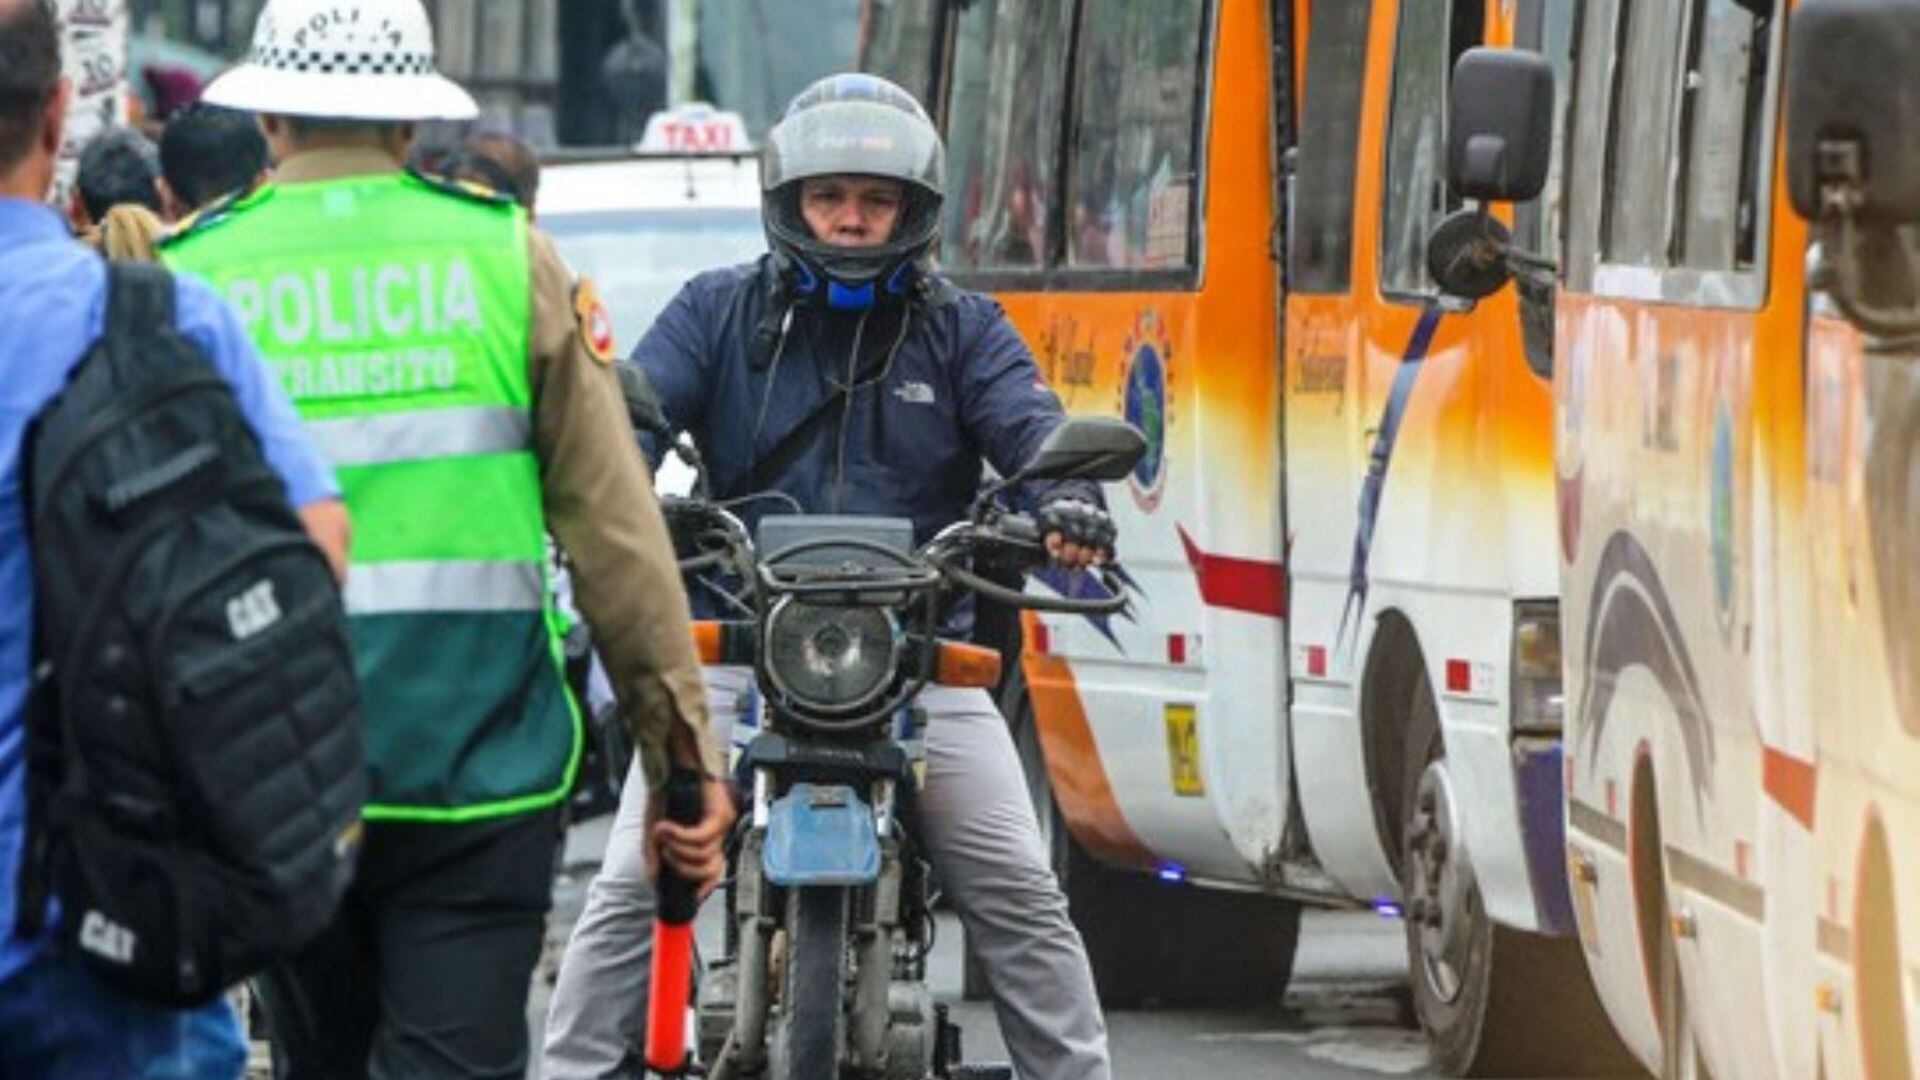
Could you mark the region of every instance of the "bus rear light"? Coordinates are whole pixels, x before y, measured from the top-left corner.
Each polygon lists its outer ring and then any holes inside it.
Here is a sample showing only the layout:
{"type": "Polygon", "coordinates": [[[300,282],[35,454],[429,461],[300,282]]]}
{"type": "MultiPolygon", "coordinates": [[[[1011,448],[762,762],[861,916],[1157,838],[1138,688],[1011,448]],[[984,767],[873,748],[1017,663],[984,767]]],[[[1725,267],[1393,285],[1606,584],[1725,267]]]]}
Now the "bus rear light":
{"type": "Polygon", "coordinates": [[[1512,730],[1519,734],[1560,734],[1564,720],[1564,709],[1558,605],[1556,601],[1523,601],[1516,605],[1512,647],[1511,684],[1512,730]]]}

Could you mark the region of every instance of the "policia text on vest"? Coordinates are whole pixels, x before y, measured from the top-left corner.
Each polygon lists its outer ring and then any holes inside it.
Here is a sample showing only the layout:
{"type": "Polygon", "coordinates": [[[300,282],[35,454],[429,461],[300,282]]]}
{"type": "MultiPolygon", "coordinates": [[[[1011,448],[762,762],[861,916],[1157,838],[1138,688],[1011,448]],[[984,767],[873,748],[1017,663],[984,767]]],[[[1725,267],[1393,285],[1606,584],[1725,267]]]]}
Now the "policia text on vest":
{"type": "MultiPolygon", "coordinates": [[[[468,258],[455,257],[445,262],[390,262],[338,272],[324,268],[295,269],[267,280],[240,278],[227,283],[226,292],[254,339],[273,341],[288,351],[324,346],[350,346],[376,340],[401,341],[417,335],[470,334],[484,330],[475,271],[468,258]]],[[[273,361],[288,392],[295,400],[412,393],[454,388],[459,365],[451,347],[418,346],[387,351],[333,352],[291,356],[273,361]]]]}

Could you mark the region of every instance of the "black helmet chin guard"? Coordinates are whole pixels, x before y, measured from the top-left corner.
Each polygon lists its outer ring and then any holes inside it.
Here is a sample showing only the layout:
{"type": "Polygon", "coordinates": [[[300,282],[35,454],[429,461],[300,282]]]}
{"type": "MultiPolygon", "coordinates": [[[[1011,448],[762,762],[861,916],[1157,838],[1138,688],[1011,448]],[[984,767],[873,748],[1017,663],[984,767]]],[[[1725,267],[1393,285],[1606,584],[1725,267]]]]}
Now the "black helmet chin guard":
{"type": "Polygon", "coordinates": [[[866,74],[841,74],[822,79],[800,93],[767,136],[762,157],[763,223],[786,288],[795,300],[820,302],[839,310],[865,310],[887,296],[904,297],[918,285],[937,232],[944,193],[944,152],[938,133],[913,97],[890,81],[866,74]],[[879,245],[854,247],[831,244],[817,239],[799,211],[802,181],[829,176],[865,176],[897,181],[903,186],[902,212],[891,237],[879,245]]]}

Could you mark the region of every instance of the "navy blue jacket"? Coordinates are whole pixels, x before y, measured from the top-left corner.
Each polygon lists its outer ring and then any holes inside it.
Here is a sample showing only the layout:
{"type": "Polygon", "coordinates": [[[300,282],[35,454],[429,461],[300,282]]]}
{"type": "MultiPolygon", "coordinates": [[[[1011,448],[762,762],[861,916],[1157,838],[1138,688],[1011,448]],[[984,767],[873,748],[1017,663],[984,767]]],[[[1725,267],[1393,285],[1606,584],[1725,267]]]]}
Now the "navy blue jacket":
{"type": "MultiPolygon", "coordinates": [[[[692,279],[660,314],[631,356],[652,381],[671,426],[689,432],[706,460],[714,493],[731,497],[751,492],[750,471],[823,402],[837,397],[833,412],[782,476],[768,478],[770,487],[792,496],[806,512],[911,517],[919,543],[964,515],[981,485],[983,459],[1005,476],[1023,466],[1065,415],[1057,396],[1047,387],[1029,350],[995,300],[944,286],[939,299],[877,308],[865,317],[798,304],[777,342],[769,340],[755,357],[755,338],[770,300],[765,255],[758,262],[711,271],[692,279]],[[843,388],[865,371],[873,375],[847,394],[843,388]]],[[[1100,502],[1095,484],[1065,481],[1047,490],[1100,502]]],[[[763,501],[739,507],[749,524],[780,504],[763,501]]]]}

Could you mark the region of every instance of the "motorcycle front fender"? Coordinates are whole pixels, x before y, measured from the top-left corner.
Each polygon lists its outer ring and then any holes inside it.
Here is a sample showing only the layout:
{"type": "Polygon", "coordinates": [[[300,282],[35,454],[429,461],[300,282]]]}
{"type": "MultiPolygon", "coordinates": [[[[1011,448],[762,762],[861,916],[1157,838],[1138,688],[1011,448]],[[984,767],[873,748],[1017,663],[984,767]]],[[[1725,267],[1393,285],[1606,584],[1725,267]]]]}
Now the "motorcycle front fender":
{"type": "Polygon", "coordinates": [[[779,886],[859,886],[875,882],[881,869],[881,854],[873,810],[850,786],[797,783],[769,808],[763,864],[767,880],[779,886]]]}

